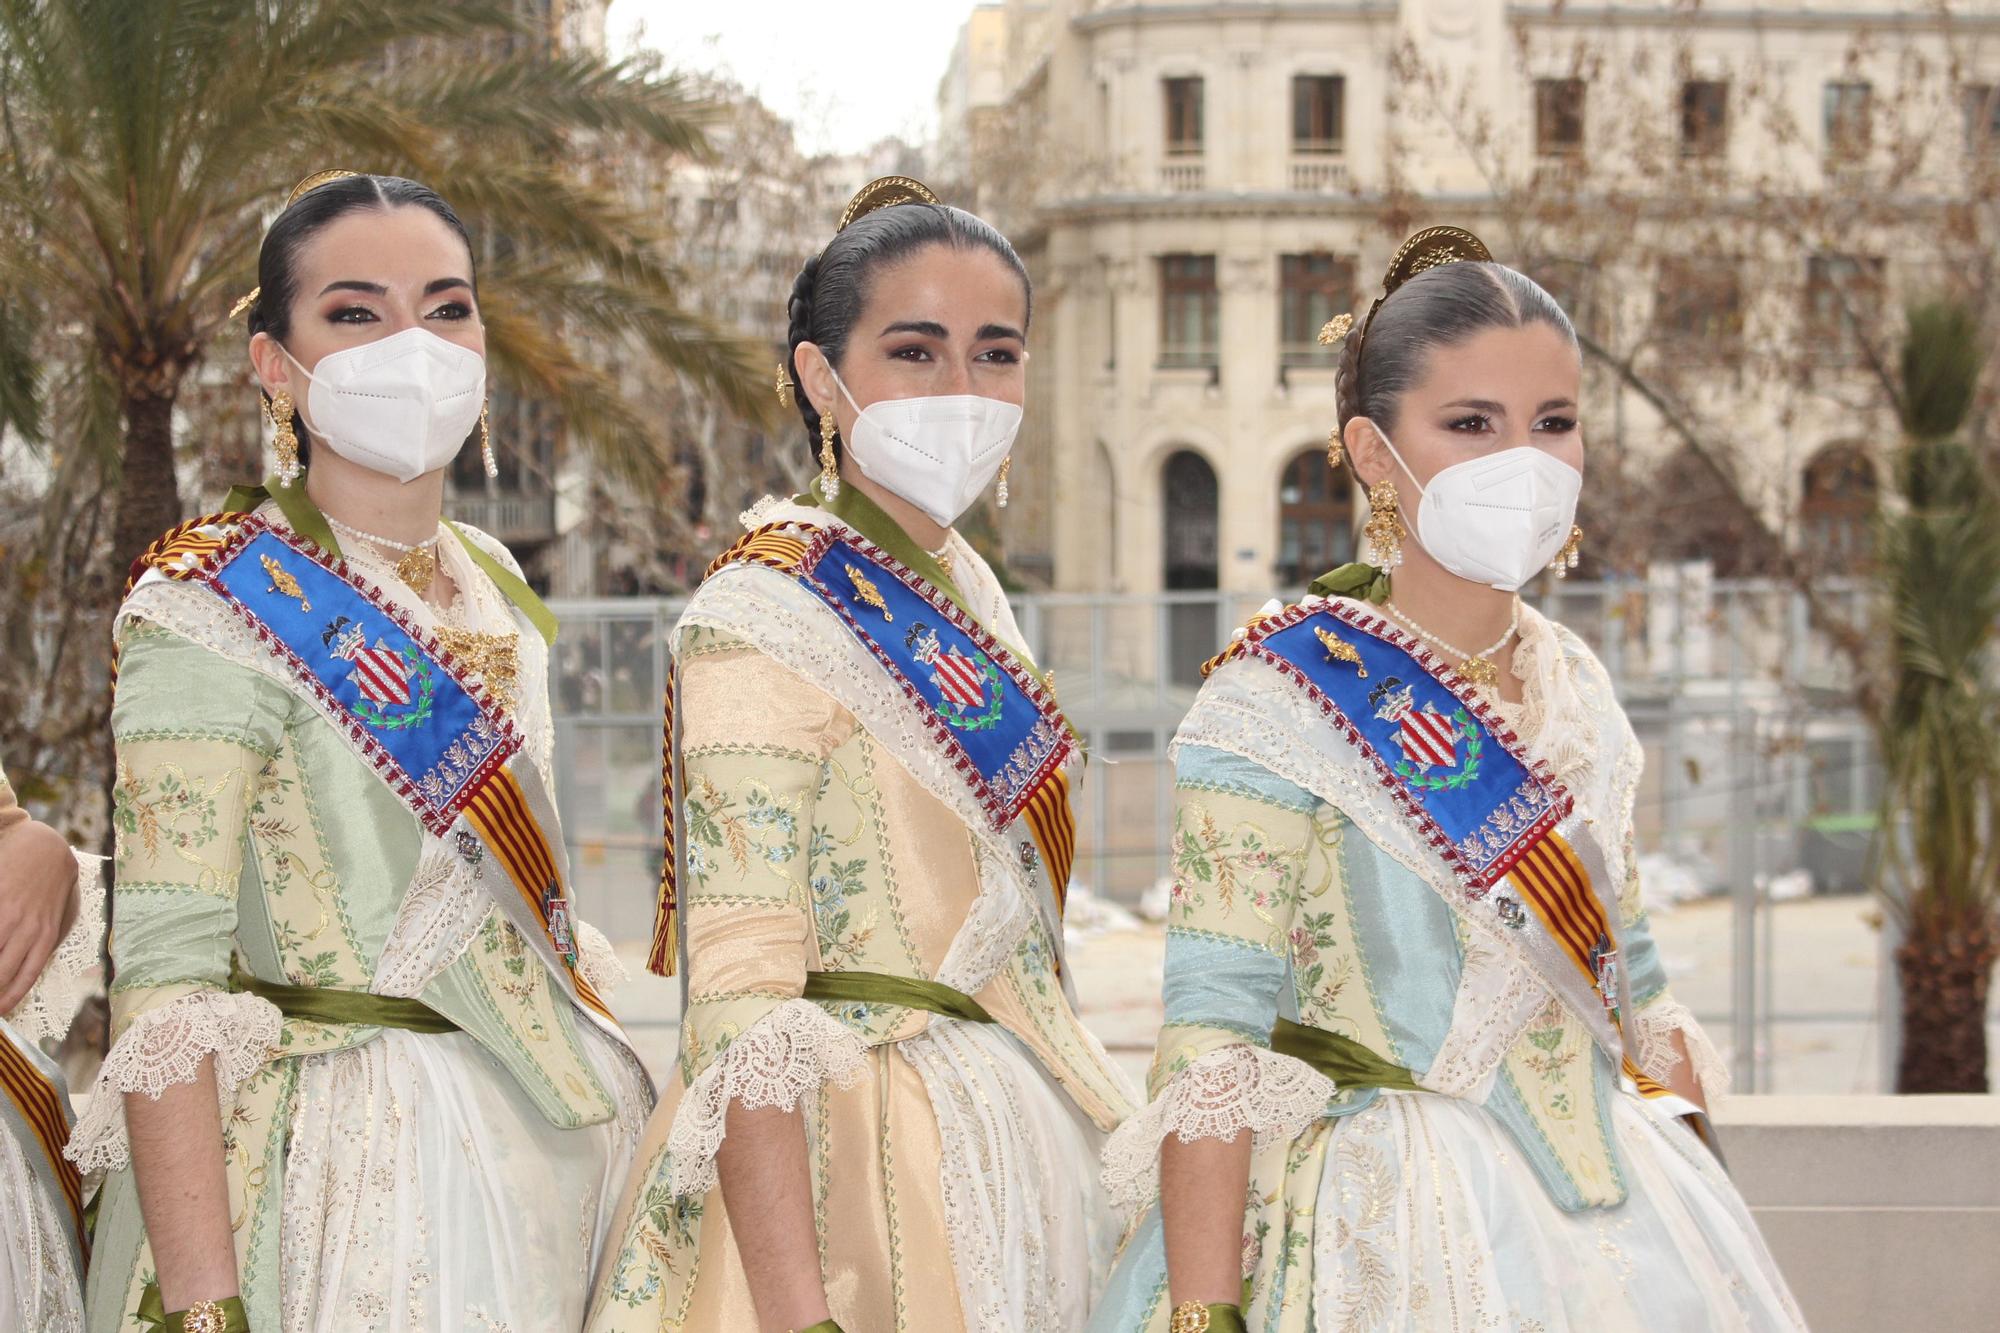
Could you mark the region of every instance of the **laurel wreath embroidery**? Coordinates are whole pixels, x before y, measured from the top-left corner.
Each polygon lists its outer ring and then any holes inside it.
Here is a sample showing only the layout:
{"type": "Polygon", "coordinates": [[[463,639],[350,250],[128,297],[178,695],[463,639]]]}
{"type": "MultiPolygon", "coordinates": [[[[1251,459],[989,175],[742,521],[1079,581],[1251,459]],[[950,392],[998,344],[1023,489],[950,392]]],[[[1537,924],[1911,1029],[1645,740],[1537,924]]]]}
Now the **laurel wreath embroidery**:
{"type": "Polygon", "coordinates": [[[364,697],[352,704],[353,711],[368,725],[383,730],[402,730],[421,725],[431,717],[435,695],[435,682],[432,669],[413,649],[404,648],[399,653],[412,670],[412,679],[417,687],[417,695],[408,712],[397,715],[388,714],[372,701],[364,697]]]}
{"type": "Polygon", "coordinates": [[[1000,675],[996,666],[982,656],[978,665],[990,701],[982,712],[968,714],[964,709],[949,698],[940,698],[935,710],[951,725],[963,731],[979,731],[990,729],[1000,720],[1004,702],[1000,687],[1000,675]]]}

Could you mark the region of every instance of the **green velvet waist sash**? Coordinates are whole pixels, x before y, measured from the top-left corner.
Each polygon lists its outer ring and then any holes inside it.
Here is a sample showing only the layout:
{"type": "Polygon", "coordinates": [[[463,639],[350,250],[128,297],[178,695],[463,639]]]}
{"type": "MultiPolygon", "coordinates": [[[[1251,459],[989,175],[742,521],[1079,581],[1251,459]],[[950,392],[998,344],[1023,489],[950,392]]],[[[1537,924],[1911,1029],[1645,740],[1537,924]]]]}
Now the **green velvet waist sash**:
{"type": "Polygon", "coordinates": [[[1341,1089],[1373,1087],[1415,1091],[1419,1088],[1411,1072],[1394,1064],[1363,1045],[1339,1034],[1280,1018],[1275,1021],[1270,1038],[1270,1050],[1299,1059],[1328,1077],[1341,1089]]]}
{"type": "Polygon", "coordinates": [[[232,990],[256,995],[271,1002],[284,1016],[319,1023],[396,1028],[419,1033],[438,1034],[460,1031],[457,1024],[419,1000],[323,987],[302,987],[264,981],[237,967],[232,972],[232,990]]]}
{"type": "Polygon", "coordinates": [[[903,1006],[969,1022],[990,1023],[995,1021],[973,997],[937,982],[898,975],[852,971],[830,972],[814,971],[807,974],[803,998],[816,1001],[903,1006]]]}

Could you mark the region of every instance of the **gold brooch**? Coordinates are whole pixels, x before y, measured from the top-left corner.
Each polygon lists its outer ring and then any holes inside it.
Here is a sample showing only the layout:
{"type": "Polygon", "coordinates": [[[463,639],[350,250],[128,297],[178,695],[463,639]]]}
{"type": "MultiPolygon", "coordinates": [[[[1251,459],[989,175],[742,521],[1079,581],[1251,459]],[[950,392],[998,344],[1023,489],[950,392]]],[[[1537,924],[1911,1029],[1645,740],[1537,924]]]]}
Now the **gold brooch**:
{"type": "Polygon", "coordinates": [[[1357,649],[1350,643],[1322,627],[1315,627],[1314,633],[1327,652],[1329,662],[1345,662],[1356,666],[1359,678],[1367,678],[1369,674],[1357,649]]]}
{"type": "Polygon", "coordinates": [[[867,576],[854,565],[850,563],[846,566],[846,573],[854,587],[857,600],[881,612],[886,622],[893,622],[894,617],[879,589],[867,576]]]}
{"type": "Polygon", "coordinates": [[[462,668],[478,676],[506,707],[512,708],[517,701],[520,670],[518,633],[498,634],[440,626],[435,632],[438,642],[462,668]]]}
{"type": "Polygon", "coordinates": [[[312,609],[295,577],[268,554],[260,554],[260,561],[271,581],[269,592],[298,600],[302,612],[309,613],[312,609]]]}
{"type": "Polygon", "coordinates": [[[1318,336],[1318,343],[1322,346],[1333,346],[1345,338],[1353,327],[1355,317],[1350,313],[1344,313],[1330,319],[1321,329],[1318,336]]]}

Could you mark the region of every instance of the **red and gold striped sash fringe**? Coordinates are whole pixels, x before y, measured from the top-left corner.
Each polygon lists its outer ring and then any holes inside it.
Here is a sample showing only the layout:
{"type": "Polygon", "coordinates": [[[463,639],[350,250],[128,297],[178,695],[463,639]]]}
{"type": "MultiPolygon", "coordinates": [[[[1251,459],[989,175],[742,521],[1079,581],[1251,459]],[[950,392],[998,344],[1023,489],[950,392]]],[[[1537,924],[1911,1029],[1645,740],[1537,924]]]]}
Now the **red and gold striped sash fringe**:
{"type": "Polygon", "coordinates": [[[805,553],[806,541],[787,529],[790,525],[766,525],[747,534],[715,558],[705,572],[704,578],[711,576],[728,564],[747,561],[777,568],[788,568],[796,565],[805,553]]]}
{"type": "Polygon", "coordinates": [[[1529,849],[1510,874],[1543,923],[1594,986],[1598,980],[1594,963],[1596,943],[1610,934],[1602,904],[1593,891],[1587,875],[1569,844],[1559,835],[1552,832],[1529,849]]]}
{"type": "Polygon", "coordinates": [[[82,1180],[79,1171],[62,1155],[70,1137],[59,1092],[23,1052],[0,1036],[0,1089],[12,1101],[39,1141],[59,1183],[79,1236],[85,1236],[82,1180]]]}
{"type": "MultiPolygon", "coordinates": [[[[129,569],[122,596],[128,597],[148,568],[158,568],[167,573],[165,566],[183,556],[204,556],[220,548],[225,540],[199,531],[207,526],[236,523],[247,516],[238,512],[227,511],[195,518],[169,529],[134,560],[129,569]]],[[[114,645],[111,662],[111,681],[115,687],[118,674],[119,655],[114,645]]]]}
{"type": "MultiPolygon", "coordinates": [[[[547,891],[563,889],[544,831],[529,810],[515,774],[503,767],[479,788],[465,808],[466,817],[498,857],[546,934],[549,920],[546,902],[547,891]]],[[[579,970],[570,968],[580,1000],[607,1019],[613,1018],[608,1008],[579,970]]]]}
{"type": "Polygon", "coordinates": [[[1205,679],[1222,666],[1245,651],[1247,640],[1238,639],[1233,641],[1219,653],[1204,663],[1200,670],[1201,676],[1205,679]]]}
{"type": "Polygon", "coordinates": [[[1065,903],[1076,850],[1076,821],[1070,799],[1068,773],[1057,768],[1032,796],[1022,812],[1046,865],[1060,909],[1065,903]]]}
{"type": "Polygon", "coordinates": [[[664,734],[662,753],[663,848],[664,854],[651,946],[647,962],[648,970],[660,976],[674,976],[678,960],[677,844],[678,787],[675,736],[678,666],[670,664],[663,702],[664,734]]]}

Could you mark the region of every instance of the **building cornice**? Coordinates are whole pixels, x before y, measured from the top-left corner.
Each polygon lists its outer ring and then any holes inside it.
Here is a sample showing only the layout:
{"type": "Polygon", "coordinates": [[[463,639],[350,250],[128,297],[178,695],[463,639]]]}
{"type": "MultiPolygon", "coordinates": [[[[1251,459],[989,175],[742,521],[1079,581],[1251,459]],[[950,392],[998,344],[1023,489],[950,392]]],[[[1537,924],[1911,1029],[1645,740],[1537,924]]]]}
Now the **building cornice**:
{"type": "Polygon", "coordinates": [[[2000,31],[2000,14],[1954,14],[1943,20],[1934,13],[1917,13],[1875,9],[1807,10],[1803,9],[1682,7],[1663,5],[1648,10],[1604,5],[1582,6],[1563,4],[1509,4],[1506,17],[1513,22],[1554,27],[1633,27],[1781,29],[1867,29],[1930,32],[1944,35],[1954,31],[2000,31]]]}
{"type": "Polygon", "coordinates": [[[1254,20],[1335,18],[1396,18],[1400,6],[1393,0],[1299,0],[1293,4],[1277,0],[1270,3],[1132,4],[1090,11],[1071,17],[1070,27],[1079,32],[1163,22],[1196,22],[1249,19],[1254,20]]]}

